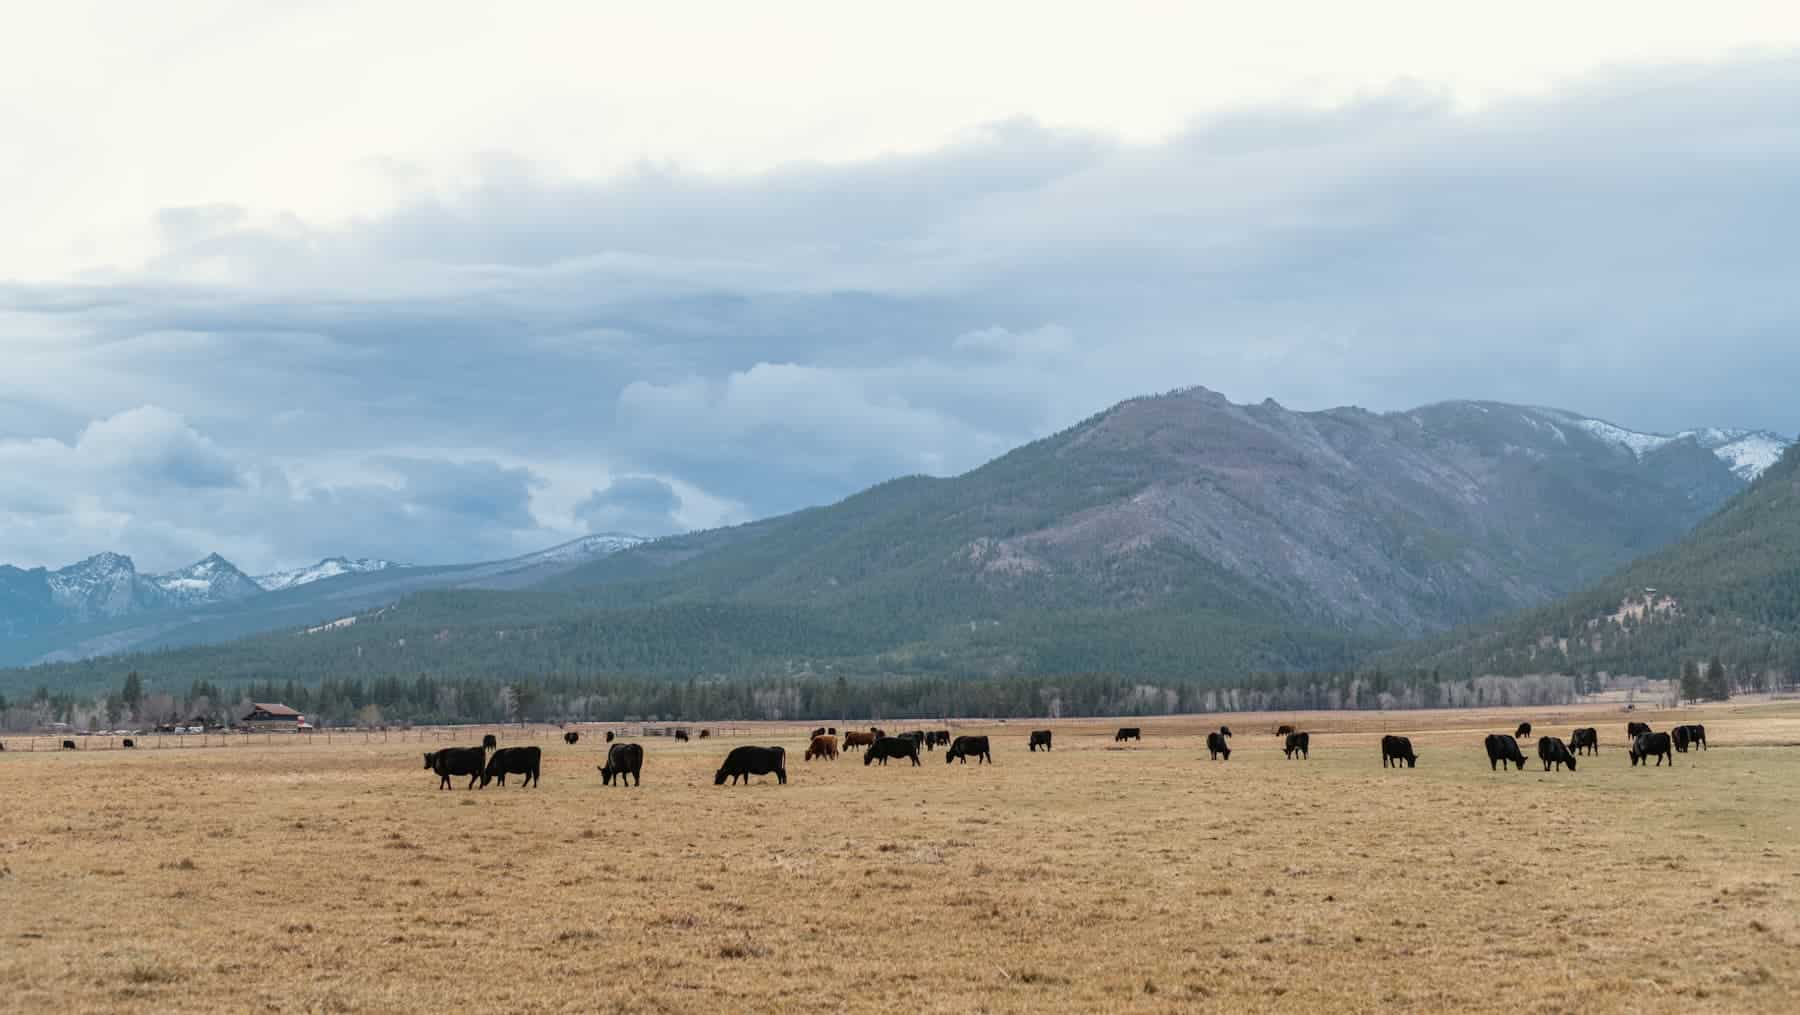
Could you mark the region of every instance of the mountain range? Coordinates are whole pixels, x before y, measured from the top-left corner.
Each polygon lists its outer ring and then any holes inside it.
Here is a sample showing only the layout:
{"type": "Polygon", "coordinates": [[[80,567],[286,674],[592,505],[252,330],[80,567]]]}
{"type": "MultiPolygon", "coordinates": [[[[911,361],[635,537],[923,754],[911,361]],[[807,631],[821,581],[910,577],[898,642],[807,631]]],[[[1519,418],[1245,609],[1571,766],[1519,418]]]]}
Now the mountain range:
{"type": "Polygon", "coordinates": [[[233,679],[434,673],[451,677],[611,671],[677,677],[797,673],[990,675],[1095,672],[1232,679],[1250,671],[1349,667],[1408,639],[1431,638],[1557,600],[1677,541],[1776,463],[1791,440],[1769,432],[1701,428],[1672,435],[1644,434],[1565,410],[1485,402],[1448,402],[1390,414],[1349,408],[1297,413],[1271,401],[1245,406],[1199,387],[1126,402],[956,478],[900,477],[830,505],[739,526],[561,556],[554,564],[470,574],[392,567],[226,602],[164,631],[135,623],[130,642],[115,627],[29,656],[57,660],[289,628],[250,639],[71,670],[70,679],[95,679],[101,666],[133,665],[233,679]],[[275,609],[282,596],[298,596],[303,608],[275,609]]]}
{"type": "Polygon", "coordinates": [[[216,553],[186,567],[162,574],[141,574],[130,557],[106,551],[57,570],[0,566],[0,664],[71,660],[139,648],[164,647],[210,641],[290,625],[330,620],[422,589],[460,586],[503,588],[526,584],[642,541],[639,537],[611,533],[584,537],[550,549],[504,561],[433,567],[407,566],[380,559],[329,557],[306,567],[251,577],[216,553]]]}

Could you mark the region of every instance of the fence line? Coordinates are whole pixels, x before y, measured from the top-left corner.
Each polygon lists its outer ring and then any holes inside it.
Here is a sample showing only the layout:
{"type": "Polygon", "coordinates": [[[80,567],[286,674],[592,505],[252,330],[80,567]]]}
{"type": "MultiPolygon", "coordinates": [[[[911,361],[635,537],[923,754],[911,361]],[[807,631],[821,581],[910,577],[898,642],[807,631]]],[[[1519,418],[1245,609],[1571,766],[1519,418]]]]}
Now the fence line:
{"type": "Polygon", "coordinates": [[[115,736],[86,733],[32,733],[20,735],[0,734],[0,759],[7,754],[62,751],[64,742],[75,742],[77,751],[125,750],[123,740],[133,740],[138,750],[224,749],[257,745],[272,747],[303,747],[315,745],[412,743],[429,744],[456,742],[493,734],[502,742],[561,740],[565,732],[579,732],[584,738],[599,738],[609,731],[619,736],[644,739],[659,738],[674,740],[673,729],[687,729],[691,740],[697,743],[703,730],[712,738],[748,736],[763,731],[736,726],[644,724],[596,725],[571,730],[549,726],[480,725],[367,730],[326,728],[304,733],[293,731],[210,732],[195,734],[149,733],[115,736]]]}

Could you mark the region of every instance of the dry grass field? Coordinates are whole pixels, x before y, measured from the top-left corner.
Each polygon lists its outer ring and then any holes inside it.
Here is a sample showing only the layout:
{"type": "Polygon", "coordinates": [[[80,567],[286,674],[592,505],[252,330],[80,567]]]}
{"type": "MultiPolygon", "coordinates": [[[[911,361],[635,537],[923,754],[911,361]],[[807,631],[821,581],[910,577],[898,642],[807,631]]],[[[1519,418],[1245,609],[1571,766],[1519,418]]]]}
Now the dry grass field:
{"type": "MultiPolygon", "coordinates": [[[[1144,742],[1115,748],[1109,723],[1066,721],[961,727],[995,735],[995,766],[946,766],[940,749],[921,768],[800,761],[804,729],[776,728],[722,742],[650,740],[642,789],[601,786],[598,736],[571,747],[545,736],[543,788],[439,792],[414,743],[0,754],[0,1009],[11,1011],[1080,1011],[1297,1010],[1795,1011],[1800,994],[1800,707],[1772,705],[1696,712],[1716,746],[1660,770],[1629,767],[1617,709],[1226,717],[1237,734],[1229,763],[1208,763],[1200,735],[1218,719],[1143,720],[1144,742]],[[1489,772],[1480,737],[1523,719],[1562,737],[1575,724],[1599,725],[1603,752],[1572,773],[1489,772]],[[710,775],[729,745],[780,742],[790,749],[790,784],[714,788],[710,775]],[[1384,771],[1375,746],[1383,729],[1411,734],[1422,758],[1416,770],[1384,771]],[[1311,760],[1286,762],[1269,730],[1287,720],[1315,733],[1311,760]],[[1053,754],[1028,754],[1025,733],[1038,724],[1058,731],[1053,754]]],[[[1661,730],[1675,714],[1640,713],[1661,730]]]]}

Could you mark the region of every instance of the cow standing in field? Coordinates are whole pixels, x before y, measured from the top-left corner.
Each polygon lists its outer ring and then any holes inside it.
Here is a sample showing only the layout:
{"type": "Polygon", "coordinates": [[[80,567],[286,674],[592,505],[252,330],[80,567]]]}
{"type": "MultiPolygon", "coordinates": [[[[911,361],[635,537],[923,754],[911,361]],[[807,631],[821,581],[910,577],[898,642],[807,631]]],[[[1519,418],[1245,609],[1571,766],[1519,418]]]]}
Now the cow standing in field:
{"type": "Polygon", "coordinates": [[[130,738],[125,738],[122,742],[122,748],[127,749],[135,749],[136,745],[134,739],[130,738]]]}
{"type": "Polygon", "coordinates": [[[1657,758],[1656,764],[1659,768],[1666,759],[1673,768],[1673,757],[1671,749],[1671,739],[1669,733],[1642,733],[1633,739],[1629,753],[1631,764],[1635,767],[1641,762],[1647,765],[1651,757],[1657,758]]]}
{"type": "Polygon", "coordinates": [[[1115,742],[1121,742],[1127,740],[1141,741],[1141,733],[1140,728],[1134,727],[1125,727],[1118,729],[1115,735],[1115,742]]]}
{"type": "Polygon", "coordinates": [[[689,732],[684,728],[678,728],[674,734],[674,739],[679,742],[688,742],[690,739],[689,732]]]}
{"type": "Polygon", "coordinates": [[[826,727],[816,727],[808,737],[816,739],[821,736],[827,735],[826,727]]]}
{"type": "Polygon", "coordinates": [[[1598,738],[1597,729],[1591,727],[1573,729],[1569,743],[1572,753],[1579,755],[1585,753],[1598,755],[1598,738]]]}
{"type": "Polygon", "coordinates": [[[907,737],[884,737],[875,741],[865,754],[864,762],[865,766],[877,761],[885,766],[889,759],[908,758],[915,767],[921,765],[918,741],[907,737]]]}
{"type": "Polygon", "coordinates": [[[991,764],[992,760],[990,751],[989,738],[985,736],[957,736],[946,751],[946,762],[959,761],[966,764],[971,756],[976,758],[979,763],[983,761],[991,764]]]}
{"type": "Polygon", "coordinates": [[[767,747],[741,746],[732,749],[715,775],[715,785],[724,785],[729,777],[734,786],[741,777],[745,785],[749,785],[751,776],[775,774],[779,785],[786,785],[785,760],[785,748],[778,746],[767,747]]]}
{"type": "Polygon", "coordinates": [[[843,741],[843,746],[846,751],[872,746],[877,738],[871,733],[851,731],[844,734],[843,741]]]}
{"type": "Polygon", "coordinates": [[[524,775],[521,786],[538,786],[541,764],[541,748],[535,746],[497,749],[489,759],[481,779],[481,784],[484,789],[491,780],[497,780],[501,786],[505,786],[507,774],[524,775]]]}
{"type": "Polygon", "coordinates": [[[837,738],[826,734],[820,734],[812,737],[810,745],[804,755],[803,760],[808,762],[815,757],[831,760],[836,760],[838,756],[837,738]]]}
{"type": "Polygon", "coordinates": [[[1552,771],[1553,766],[1559,768],[1565,764],[1570,772],[1576,771],[1577,760],[1561,739],[1551,736],[1538,738],[1537,751],[1546,772],[1552,771]]]}
{"type": "Polygon", "coordinates": [[[1518,727],[1514,735],[1516,740],[1525,738],[1531,735],[1532,727],[1529,722],[1523,722],[1518,727]]]}
{"type": "Polygon", "coordinates": [[[1648,723],[1636,721],[1628,722],[1627,729],[1627,737],[1628,743],[1633,740],[1639,735],[1652,732],[1651,728],[1648,723]]]}
{"type": "Polygon", "coordinates": [[[483,750],[490,751],[497,749],[497,737],[493,734],[488,734],[483,736],[482,746],[483,750]]]}
{"type": "Polygon", "coordinates": [[[1292,734],[1296,732],[1296,728],[1292,725],[1288,724],[1281,724],[1275,731],[1274,735],[1284,737],[1292,734]]]}
{"type": "Polygon", "coordinates": [[[604,785],[610,785],[616,777],[621,788],[626,785],[626,777],[631,776],[634,785],[641,786],[641,772],[644,756],[644,751],[642,745],[631,743],[619,743],[610,747],[607,756],[606,764],[599,767],[604,785]]]}
{"type": "Polygon", "coordinates": [[[1036,752],[1041,746],[1046,752],[1052,749],[1052,730],[1037,730],[1030,733],[1029,746],[1029,751],[1036,752]]]}
{"type": "Polygon", "coordinates": [[[1525,760],[1515,737],[1497,733],[1488,735],[1484,741],[1491,771],[1503,766],[1508,762],[1516,763],[1518,770],[1524,770],[1525,760]]]}
{"type": "Polygon", "coordinates": [[[451,789],[451,777],[467,775],[471,778],[466,788],[472,789],[485,770],[486,750],[480,747],[465,748],[447,748],[424,754],[425,768],[432,771],[440,777],[440,790],[451,789]]]}
{"type": "Polygon", "coordinates": [[[63,740],[61,744],[61,750],[77,750],[76,742],[73,740],[63,740]]]}
{"type": "Polygon", "coordinates": [[[1703,750],[1707,750],[1704,726],[1699,724],[1677,725],[1671,732],[1672,743],[1676,751],[1686,753],[1690,746],[1697,746],[1703,750]]]}
{"type": "Polygon", "coordinates": [[[615,732],[610,730],[605,732],[604,739],[606,743],[612,743],[615,739],[615,732]]]}
{"type": "Polygon", "coordinates": [[[580,733],[571,731],[564,734],[564,740],[566,744],[571,745],[578,744],[580,733]]]}
{"type": "Polygon", "coordinates": [[[699,739],[705,739],[711,737],[711,731],[708,729],[702,729],[699,734],[699,739]]]}
{"type": "Polygon", "coordinates": [[[914,743],[917,749],[923,750],[927,741],[927,734],[922,731],[912,731],[899,734],[899,738],[910,740],[914,743]]]}
{"type": "Polygon", "coordinates": [[[1221,760],[1229,761],[1231,750],[1227,739],[1232,735],[1228,727],[1222,726],[1219,730],[1208,734],[1207,739],[1207,748],[1209,752],[1209,760],[1221,760]]]}
{"type": "Polygon", "coordinates": [[[1385,735],[1382,740],[1381,747],[1384,768],[1391,767],[1399,767],[1403,760],[1408,768],[1416,767],[1417,758],[1408,737],[1393,735],[1385,735]]]}
{"type": "Polygon", "coordinates": [[[1310,739],[1310,734],[1306,732],[1294,732],[1287,735],[1284,744],[1284,753],[1290,761],[1297,755],[1304,761],[1308,758],[1310,739]]]}

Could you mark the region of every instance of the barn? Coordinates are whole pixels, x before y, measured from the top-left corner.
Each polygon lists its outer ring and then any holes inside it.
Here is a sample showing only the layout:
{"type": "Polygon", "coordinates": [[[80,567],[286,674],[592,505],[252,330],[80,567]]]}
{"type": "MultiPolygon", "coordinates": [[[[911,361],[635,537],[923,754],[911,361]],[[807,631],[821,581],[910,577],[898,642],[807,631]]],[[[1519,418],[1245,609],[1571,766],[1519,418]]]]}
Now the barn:
{"type": "Polygon", "coordinates": [[[264,732],[275,731],[295,732],[305,725],[303,714],[283,704],[269,703],[252,703],[246,712],[239,719],[239,725],[252,730],[264,732]]]}

